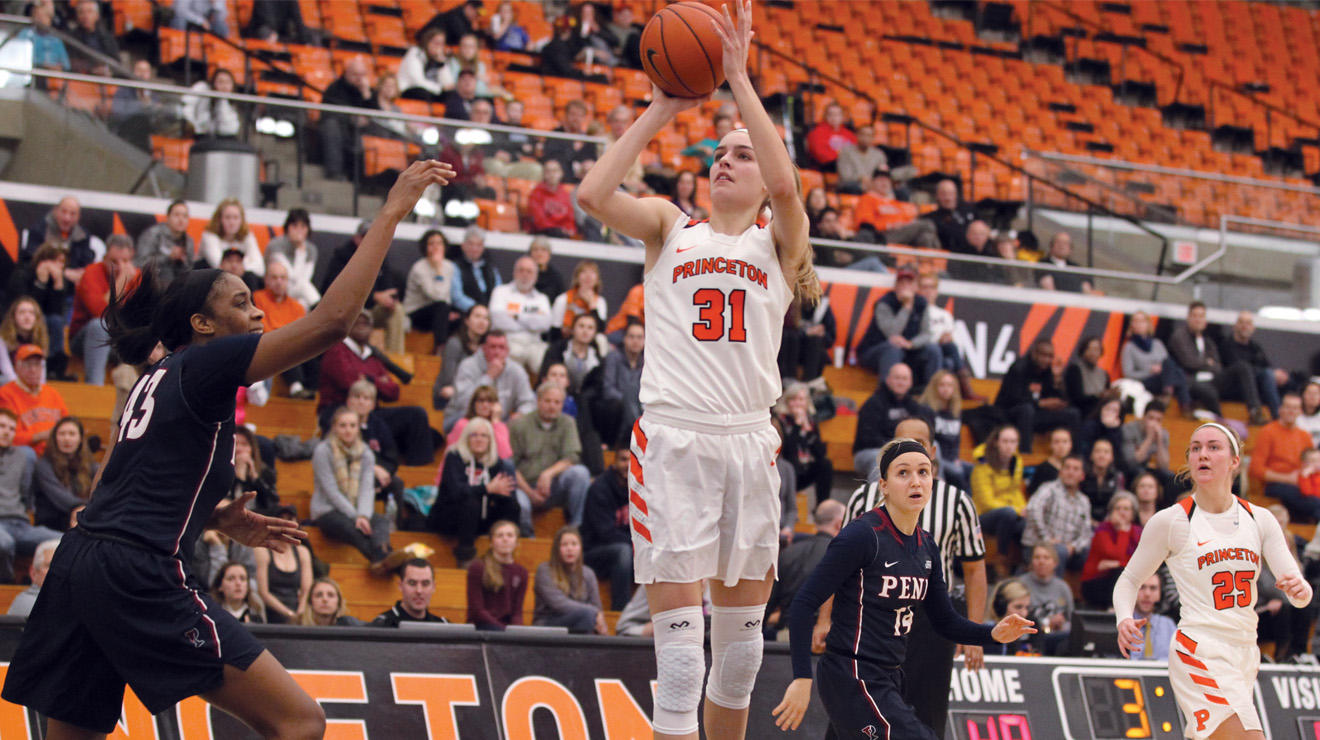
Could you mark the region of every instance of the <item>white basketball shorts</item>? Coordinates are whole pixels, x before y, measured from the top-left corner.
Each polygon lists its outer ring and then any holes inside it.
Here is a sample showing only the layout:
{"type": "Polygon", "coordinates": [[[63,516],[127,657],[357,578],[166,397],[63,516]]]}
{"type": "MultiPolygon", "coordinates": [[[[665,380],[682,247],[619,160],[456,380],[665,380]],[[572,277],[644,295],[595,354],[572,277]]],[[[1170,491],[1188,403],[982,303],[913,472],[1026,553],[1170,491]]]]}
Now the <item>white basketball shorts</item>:
{"type": "Polygon", "coordinates": [[[1168,661],[1171,687],[1184,718],[1184,733],[1186,737],[1201,740],[1208,738],[1229,717],[1236,714],[1245,730],[1261,730],[1262,726],[1254,699],[1254,689],[1260,661],[1260,652],[1254,640],[1248,644],[1235,644],[1210,638],[1194,639],[1180,629],[1171,643],[1168,661]]]}

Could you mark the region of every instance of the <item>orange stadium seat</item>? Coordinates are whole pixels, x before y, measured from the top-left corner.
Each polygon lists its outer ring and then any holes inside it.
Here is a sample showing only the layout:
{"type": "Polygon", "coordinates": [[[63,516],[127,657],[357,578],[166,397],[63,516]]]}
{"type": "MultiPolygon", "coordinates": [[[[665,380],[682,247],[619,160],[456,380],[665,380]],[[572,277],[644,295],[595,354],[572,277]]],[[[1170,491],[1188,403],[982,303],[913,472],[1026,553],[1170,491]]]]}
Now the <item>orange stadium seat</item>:
{"type": "Polygon", "coordinates": [[[371,177],[389,172],[400,172],[407,168],[411,160],[421,155],[420,146],[393,139],[365,135],[360,138],[363,150],[363,175],[371,177]]]}

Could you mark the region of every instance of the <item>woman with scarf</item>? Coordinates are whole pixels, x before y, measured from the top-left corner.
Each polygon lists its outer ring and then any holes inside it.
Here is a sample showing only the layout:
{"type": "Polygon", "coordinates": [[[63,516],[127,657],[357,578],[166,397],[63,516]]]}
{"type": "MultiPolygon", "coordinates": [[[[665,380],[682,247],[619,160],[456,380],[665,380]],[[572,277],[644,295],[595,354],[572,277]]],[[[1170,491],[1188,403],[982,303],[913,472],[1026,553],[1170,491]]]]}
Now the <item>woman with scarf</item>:
{"type": "Polygon", "coordinates": [[[362,441],[359,414],[346,408],[339,408],[333,415],[329,432],[313,453],[314,488],[310,506],[310,513],[314,523],[328,538],[348,543],[357,549],[374,565],[380,565],[390,553],[390,522],[384,515],[374,513],[375,491],[374,469],[375,459],[371,449],[362,441]]]}
{"type": "Polygon", "coordinates": [[[1192,408],[1191,396],[1187,378],[1181,367],[1173,359],[1162,341],[1153,336],[1153,321],[1148,313],[1139,311],[1131,316],[1128,339],[1121,352],[1121,364],[1124,377],[1141,381],[1147,390],[1154,394],[1177,399],[1184,418],[1191,418],[1192,408]]]}

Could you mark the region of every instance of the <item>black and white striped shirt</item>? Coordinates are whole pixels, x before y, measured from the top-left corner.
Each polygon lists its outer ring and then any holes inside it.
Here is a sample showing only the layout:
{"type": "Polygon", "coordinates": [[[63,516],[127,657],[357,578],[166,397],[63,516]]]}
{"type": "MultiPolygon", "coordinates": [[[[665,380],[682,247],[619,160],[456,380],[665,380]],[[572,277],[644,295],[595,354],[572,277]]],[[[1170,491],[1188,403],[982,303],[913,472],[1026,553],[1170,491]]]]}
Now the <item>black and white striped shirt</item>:
{"type": "MultiPolygon", "coordinates": [[[[959,562],[984,559],[986,552],[978,515],[970,495],[938,478],[933,485],[931,499],[921,513],[917,526],[931,533],[940,550],[946,580],[952,585],[955,572],[953,565],[955,561],[959,562]]],[[[846,506],[844,525],[884,503],[879,481],[862,485],[851,495],[846,506]]]]}

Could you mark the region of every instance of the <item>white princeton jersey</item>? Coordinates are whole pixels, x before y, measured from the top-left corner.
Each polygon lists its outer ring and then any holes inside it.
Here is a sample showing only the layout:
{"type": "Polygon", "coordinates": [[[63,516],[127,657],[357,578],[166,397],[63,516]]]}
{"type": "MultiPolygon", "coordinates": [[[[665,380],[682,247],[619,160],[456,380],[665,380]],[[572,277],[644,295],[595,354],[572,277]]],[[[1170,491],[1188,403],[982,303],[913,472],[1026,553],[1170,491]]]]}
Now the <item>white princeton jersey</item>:
{"type": "Polygon", "coordinates": [[[1235,498],[1235,505],[1226,512],[1211,514],[1196,505],[1191,496],[1165,511],[1177,515],[1170,530],[1170,550],[1166,562],[1177,587],[1181,604],[1180,628],[1197,637],[1212,636],[1230,643],[1255,644],[1257,632],[1257,582],[1262,566],[1265,536],[1257,516],[1274,517],[1270,512],[1235,498]]]}
{"type": "Polygon", "coordinates": [[[684,216],[670,230],[657,261],[644,279],[647,352],[640,385],[640,399],[645,407],[662,407],[713,415],[733,415],[768,411],[782,393],[777,361],[785,316],[793,295],[782,273],[770,228],[754,225],[737,237],[715,233],[707,221],[696,222],[684,216]]]}

